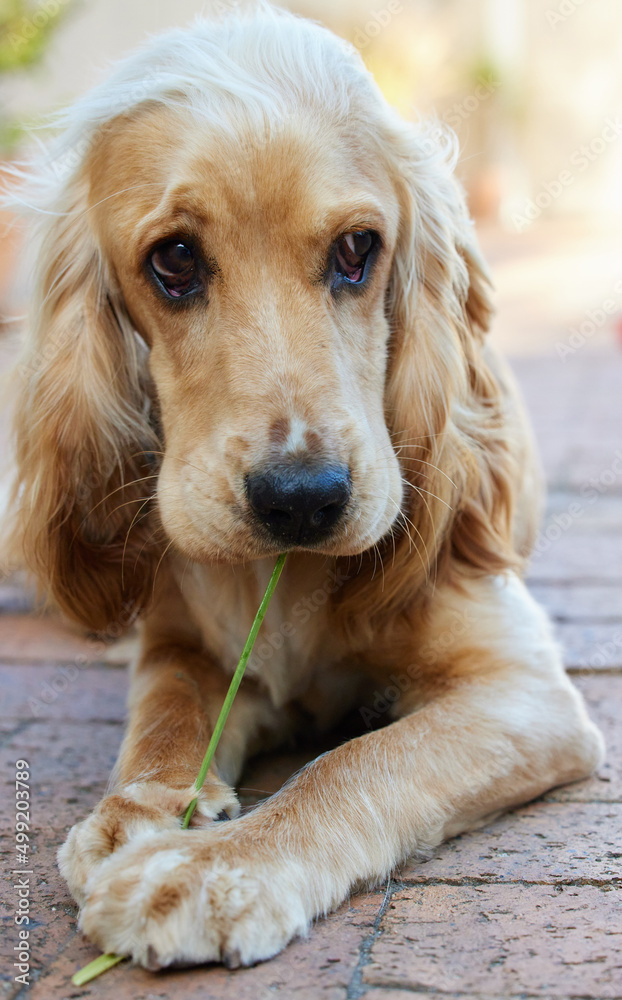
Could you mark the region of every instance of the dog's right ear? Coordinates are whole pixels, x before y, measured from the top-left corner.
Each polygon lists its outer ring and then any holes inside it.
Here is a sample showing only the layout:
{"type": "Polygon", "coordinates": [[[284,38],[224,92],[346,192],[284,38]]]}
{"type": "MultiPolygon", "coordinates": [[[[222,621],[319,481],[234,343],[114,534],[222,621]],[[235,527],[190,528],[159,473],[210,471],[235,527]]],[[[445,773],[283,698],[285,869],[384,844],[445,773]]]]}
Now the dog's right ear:
{"type": "Polygon", "coordinates": [[[72,617],[96,630],[119,630],[146,604],[152,588],[153,566],[158,557],[152,540],[154,532],[152,501],[156,480],[154,458],[161,446],[152,426],[145,359],[146,349],[134,331],[121,298],[112,286],[95,235],[88,203],[88,178],[85,168],[67,183],[52,212],[41,216],[35,292],[27,342],[17,372],[17,399],[14,422],[17,469],[13,500],[13,534],[18,553],[58,605],[72,617]]]}

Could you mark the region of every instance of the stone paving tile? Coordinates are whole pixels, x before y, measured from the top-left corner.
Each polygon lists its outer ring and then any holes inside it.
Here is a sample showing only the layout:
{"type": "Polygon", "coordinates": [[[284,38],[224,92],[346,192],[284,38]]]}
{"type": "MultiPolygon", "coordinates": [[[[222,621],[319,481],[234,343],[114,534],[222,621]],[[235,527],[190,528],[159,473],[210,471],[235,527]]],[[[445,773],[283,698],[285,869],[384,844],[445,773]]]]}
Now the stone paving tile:
{"type": "Polygon", "coordinates": [[[547,493],[545,511],[543,518],[543,525],[555,522],[559,525],[568,523],[566,515],[570,516],[574,524],[579,524],[585,533],[602,534],[618,531],[622,526],[622,481],[617,493],[613,490],[601,493],[588,485],[583,489],[552,490],[547,493]]]}
{"type": "Polygon", "coordinates": [[[569,623],[556,624],[555,633],[564,650],[564,661],[568,671],[589,668],[595,671],[617,669],[622,668],[622,621],[614,624],[604,623],[579,624],[569,623]]]}
{"type": "Polygon", "coordinates": [[[571,584],[563,585],[531,584],[530,590],[535,599],[544,606],[552,618],[559,622],[578,624],[583,622],[592,624],[602,621],[622,623],[622,594],[619,586],[584,586],[571,584]]]}
{"type": "Polygon", "coordinates": [[[15,760],[23,757],[30,763],[31,812],[35,829],[44,827],[60,830],[86,816],[105,792],[123,735],[122,725],[118,723],[83,723],[72,721],[36,721],[23,732],[19,733],[0,750],[0,770],[8,794],[0,798],[0,823],[12,813],[12,798],[8,793],[13,786],[12,774],[15,760]]]}
{"type": "Polygon", "coordinates": [[[116,721],[124,717],[128,682],[125,671],[103,666],[90,666],[78,669],[75,665],[57,665],[51,663],[32,667],[0,664],[0,689],[4,693],[0,711],[3,716],[15,719],[53,718],[58,720],[67,719],[82,721],[91,719],[116,721]]]}
{"type": "Polygon", "coordinates": [[[546,583],[563,584],[570,580],[577,584],[591,583],[617,585],[622,585],[622,533],[611,535],[590,534],[582,531],[579,525],[552,541],[542,553],[535,552],[530,562],[528,570],[528,582],[533,585],[546,583]]]}
{"type": "MultiPolygon", "coordinates": [[[[583,355],[576,365],[570,360],[564,365],[557,358],[516,359],[511,363],[523,392],[536,433],[536,439],[550,485],[584,487],[593,478],[598,478],[610,469],[621,446],[619,429],[622,422],[622,395],[619,388],[622,376],[622,353],[610,352],[605,364],[602,357],[583,355]],[[589,399],[589,416],[580,402],[587,395],[589,399]]],[[[622,475],[620,471],[611,484],[602,483],[609,489],[622,490],[622,475]]]]}
{"type": "Polygon", "coordinates": [[[588,676],[574,676],[573,681],[585,698],[590,715],[600,728],[604,736],[606,748],[606,759],[595,777],[554,790],[546,795],[547,800],[560,802],[585,801],[622,802],[622,727],[619,722],[622,717],[622,676],[616,675],[593,674],[588,676]]]}
{"type": "Polygon", "coordinates": [[[23,729],[26,724],[20,720],[12,718],[4,718],[0,717],[0,746],[4,746],[13,736],[17,732],[23,729]]]}
{"type": "Polygon", "coordinates": [[[182,997],[186,1000],[269,1000],[273,997],[308,1000],[346,1000],[347,987],[359,960],[360,946],[372,929],[383,900],[383,892],[375,892],[355,897],[313,928],[308,939],[293,942],[283,953],[271,961],[251,968],[230,972],[218,966],[153,974],[126,964],[109,972],[83,989],[68,988],[70,976],[79,968],[96,957],[95,948],[79,936],[71,937],[65,950],[52,962],[44,979],[30,988],[28,995],[32,1000],[60,1000],[68,997],[95,997],[99,1000],[119,1000],[130,997],[134,1000],[167,1000],[182,997]]]}
{"type": "Polygon", "coordinates": [[[34,597],[20,586],[7,583],[0,583],[0,615],[10,614],[10,615],[30,613],[34,610],[34,597]]]}
{"type": "Polygon", "coordinates": [[[622,997],[622,934],[620,922],[621,891],[611,887],[500,884],[479,885],[426,885],[407,887],[394,895],[382,923],[382,932],[371,946],[370,963],[362,972],[366,984],[445,992],[478,993],[505,996],[515,994],[613,998],[622,997]]]}
{"type": "Polygon", "coordinates": [[[0,661],[29,663],[47,661],[64,662],[126,664],[136,647],[135,634],[129,633],[120,640],[104,642],[52,614],[44,615],[2,614],[0,618],[0,661]]]}
{"type": "Polygon", "coordinates": [[[32,660],[36,661],[45,659],[59,661],[72,660],[81,655],[89,660],[95,659],[93,648],[95,643],[75,628],[53,615],[37,615],[3,614],[0,618],[0,646],[3,661],[8,661],[18,659],[26,661],[32,660]]]}
{"type": "MultiPolygon", "coordinates": [[[[500,993],[487,994],[481,991],[465,993],[451,992],[445,992],[441,993],[424,989],[400,989],[376,987],[372,985],[368,987],[363,995],[368,1000],[412,1000],[416,997],[425,997],[425,1000],[461,1000],[468,996],[468,1000],[502,1000],[500,993]]],[[[563,997],[550,993],[538,994],[538,1000],[571,1000],[571,998],[563,997]]],[[[516,996],[516,1000],[526,1000],[526,994],[522,992],[516,996]]],[[[503,1000],[511,995],[506,992],[503,996],[503,1000]]]]}
{"type": "MultiPolygon", "coordinates": [[[[597,440],[600,429],[592,428],[586,432],[586,428],[576,423],[573,429],[576,443],[569,442],[568,448],[557,469],[557,478],[548,480],[554,485],[575,490],[589,500],[595,499],[594,490],[598,497],[619,495],[622,490],[622,443],[618,432],[616,432],[614,422],[621,419],[615,414],[602,413],[601,418],[601,427],[607,422],[610,426],[603,432],[602,440],[597,440]],[[589,440],[589,434],[595,435],[594,440],[589,440]]],[[[551,437],[551,453],[555,447],[553,430],[551,437]]]]}
{"type": "Polygon", "coordinates": [[[437,848],[436,857],[425,863],[407,865],[400,871],[399,879],[420,882],[438,880],[488,879],[505,881],[546,882],[598,881],[622,884],[622,803],[573,803],[561,804],[538,801],[514,811],[481,830],[466,833],[437,848]]]}
{"type": "MultiPolygon", "coordinates": [[[[74,937],[77,909],[56,866],[56,854],[60,841],[54,833],[45,829],[38,829],[35,834],[32,846],[30,870],[34,873],[30,877],[30,917],[31,969],[34,977],[45,972],[61,950],[74,937]]],[[[14,924],[11,906],[13,899],[10,884],[5,883],[3,897],[4,909],[9,918],[5,929],[3,950],[7,956],[18,941],[17,929],[14,924]]],[[[12,864],[11,843],[5,843],[4,838],[0,848],[8,863],[12,864]]],[[[6,979],[12,968],[5,963],[2,973],[6,979]]]]}

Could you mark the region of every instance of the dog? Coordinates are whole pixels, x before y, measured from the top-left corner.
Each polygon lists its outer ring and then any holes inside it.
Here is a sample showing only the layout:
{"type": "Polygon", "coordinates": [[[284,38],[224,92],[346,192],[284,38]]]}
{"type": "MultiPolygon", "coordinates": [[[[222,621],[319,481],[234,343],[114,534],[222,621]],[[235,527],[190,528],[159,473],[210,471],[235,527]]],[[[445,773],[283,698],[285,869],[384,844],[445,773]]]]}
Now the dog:
{"type": "Polygon", "coordinates": [[[555,786],[587,777],[602,761],[602,740],[565,672],[548,621],[520,579],[539,519],[540,475],[527,423],[512,376],[485,339],[491,320],[490,285],[455,176],[456,141],[436,123],[406,123],[388,105],[353,48],[317,24],[263,4],[154,39],[65,114],[63,133],[23,178],[18,200],[34,209],[37,279],[15,410],[16,474],[11,533],[20,554],[61,610],[90,629],[105,633],[140,618],[141,654],[132,669],[128,725],[109,795],[71,831],[59,854],[60,868],[80,909],[80,927],[102,950],[130,956],[148,969],[220,961],[234,968],[270,958],[361,885],[378,883],[403,861],[555,786]],[[389,684],[395,694],[383,723],[310,762],[273,796],[241,815],[234,787],[247,757],[310,727],[327,730],[348,711],[369,711],[389,684]],[[258,647],[231,714],[189,830],[180,830],[180,818],[195,794],[194,782],[240,651],[278,554],[289,553],[258,647]]]}

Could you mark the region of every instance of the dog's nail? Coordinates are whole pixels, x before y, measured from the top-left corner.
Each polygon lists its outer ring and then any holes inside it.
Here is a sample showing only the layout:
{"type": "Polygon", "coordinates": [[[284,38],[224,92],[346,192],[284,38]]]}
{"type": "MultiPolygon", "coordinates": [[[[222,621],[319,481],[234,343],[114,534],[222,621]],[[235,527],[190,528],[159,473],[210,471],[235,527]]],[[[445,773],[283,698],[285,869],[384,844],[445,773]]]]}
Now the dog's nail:
{"type": "Polygon", "coordinates": [[[148,948],[145,966],[149,971],[158,971],[161,967],[158,954],[153,946],[149,944],[148,948]]]}
{"type": "Polygon", "coordinates": [[[217,816],[215,821],[217,822],[230,820],[231,818],[227,812],[223,808],[217,816]]]}
{"type": "Polygon", "coordinates": [[[233,970],[238,968],[242,965],[242,961],[240,951],[237,949],[225,955],[224,962],[228,969],[233,970]]]}

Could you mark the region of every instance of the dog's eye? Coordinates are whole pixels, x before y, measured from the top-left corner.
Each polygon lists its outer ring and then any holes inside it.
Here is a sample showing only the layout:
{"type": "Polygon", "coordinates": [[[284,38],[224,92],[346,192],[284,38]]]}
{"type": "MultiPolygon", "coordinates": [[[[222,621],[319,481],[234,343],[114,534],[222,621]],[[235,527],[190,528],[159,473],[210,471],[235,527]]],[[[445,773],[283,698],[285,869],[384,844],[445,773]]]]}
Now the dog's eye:
{"type": "Polygon", "coordinates": [[[151,267],[168,294],[173,297],[181,297],[196,289],[198,283],[197,264],[192,250],[185,244],[176,240],[172,240],[157,247],[152,253],[150,259],[151,267]]]}
{"type": "Polygon", "coordinates": [[[343,235],[336,244],[336,272],[352,283],[360,283],[363,279],[366,262],[374,242],[373,234],[369,231],[356,231],[343,235]]]}

